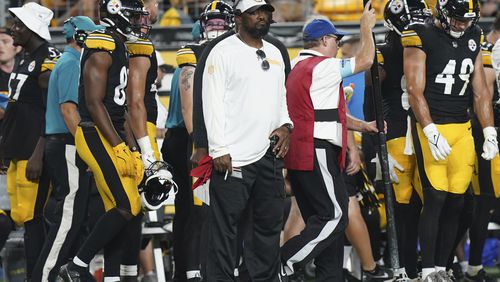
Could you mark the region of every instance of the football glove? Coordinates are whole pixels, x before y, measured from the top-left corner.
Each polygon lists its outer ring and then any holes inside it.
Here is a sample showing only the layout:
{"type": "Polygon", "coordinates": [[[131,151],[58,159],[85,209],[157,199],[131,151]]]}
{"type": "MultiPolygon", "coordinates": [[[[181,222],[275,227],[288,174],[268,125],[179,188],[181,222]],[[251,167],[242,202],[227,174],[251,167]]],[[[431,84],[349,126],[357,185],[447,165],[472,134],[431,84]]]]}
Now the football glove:
{"type": "Polygon", "coordinates": [[[441,135],[437,129],[436,125],[434,123],[430,123],[422,130],[427,138],[430,149],[432,155],[436,161],[445,160],[451,152],[451,148],[446,139],[441,135]]]}
{"type": "Polygon", "coordinates": [[[152,152],[146,153],[141,154],[141,160],[143,164],[143,167],[148,167],[152,164],[158,161],[159,159],[156,158],[154,152],[155,151],[150,151],[152,152]]]}
{"type": "MultiPolygon", "coordinates": [[[[404,172],[404,168],[389,154],[388,153],[389,172],[391,181],[398,184],[399,183],[399,179],[397,176],[396,169],[400,171],[400,172],[404,172]]],[[[376,154],[375,158],[371,160],[371,162],[376,164],[376,175],[375,180],[382,180],[382,171],[380,162],[378,156],[378,154],[376,154]]]]}
{"type": "Polygon", "coordinates": [[[119,174],[124,177],[135,177],[135,162],[131,152],[128,146],[123,142],[112,148],[115,154],[117,170],[118,170],[119,174]]]}
{"type": "Polygon", "coordinates": [[[483,129],[484,140],[483,147],[483,152],[481,155],[483,159],[487,160],[491,160],[496,157],[499,151],[497,137],[497,133],[494,127],[490,126],[483,129]]]}
{"type": "Polygon", "coordinates": [[[132,154],[134,158],[135,171],[135,175],[136,183],[139,184],[141,183],[144,176],[144,167],[143,162],[141,158],[141,154],[137,151],[133,152],[132,153],[132,154]]]}

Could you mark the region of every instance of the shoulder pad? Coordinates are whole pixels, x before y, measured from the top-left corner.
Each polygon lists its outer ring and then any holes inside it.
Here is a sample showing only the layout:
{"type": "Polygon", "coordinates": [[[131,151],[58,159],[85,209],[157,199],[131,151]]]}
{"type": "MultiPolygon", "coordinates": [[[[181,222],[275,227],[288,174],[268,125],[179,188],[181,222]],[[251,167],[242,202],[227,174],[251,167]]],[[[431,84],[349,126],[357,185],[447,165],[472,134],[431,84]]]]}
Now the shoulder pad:
{"type": "Polygon", "coordinates": [[[178,66],[189,65],[196,65],[197,61],[194,51],[190,48],[190,47],[186,46],[177,51],[176,58],[176,59],[178,66]]]}
{"type": "Polygon", "coordinates": [[[50,71],[52,71],[55,66],[56,63],[59,59],[61,54],[58,49],[53,46],[50,46],[49,44],[48,49],[47,56],[42,63],[41,68],[41,72],[50,71]]]}
{"type": "Polygon", "coordinates": [[[134,42],[126,42],[127,49],[131,57],[132,56],[150,56],[153,54],[154,50],[154,46],[152,42],[150,40],[146,39],[140,39],[134,42]]]}
{"type": "Polygon", "coordinates": [[[41,72],[50,71],[52,71],[55,66],[56,62],[57,62],[58,58],[54,59],[45,58],[43,62],[41,68],[41,72]]]}
{"type": "Polygon", "coordinates": [[[111,52],[115,50],[116,46],[115,42],[112,36],[104,31],[95,31],[91,33],[90,33],[86,39],[85,42],[85,47],[89,49],[95,49],[107,51],[111,52]]]}
{"type": "Polygon", "coordinates": [[[484,67],[487,67],[492,68],[492,50],[494,45],[490,43],[486,42],[483,42],[483,44],[481,44],[482,54],[482,62],[484,67]]]}
{"type": "Polygon", "coordinates": [[[420,36],[421,30],[420,25],[416,24],[408,26],[408,29],[402,32],[401,41],[403,47],[411,47],[422,48],[422,41],[420,36]]]}

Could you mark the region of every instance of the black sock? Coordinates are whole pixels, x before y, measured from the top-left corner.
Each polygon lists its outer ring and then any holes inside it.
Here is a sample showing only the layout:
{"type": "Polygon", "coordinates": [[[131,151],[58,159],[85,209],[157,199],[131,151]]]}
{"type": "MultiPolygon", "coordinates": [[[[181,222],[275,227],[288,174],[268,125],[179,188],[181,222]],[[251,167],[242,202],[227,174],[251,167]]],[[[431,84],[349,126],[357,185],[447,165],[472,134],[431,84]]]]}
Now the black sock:
{"type": "Polygon", "coordinates": [[[78,252],[77,257],[84,262],[88,264],[97,252],[102,249],[120,232],[122,232],[123,228],[127,223],[127,219],[123,216],[117,208],[114,208],[103,214],[94,227],[91,233],[83,245],[78,252]]]}

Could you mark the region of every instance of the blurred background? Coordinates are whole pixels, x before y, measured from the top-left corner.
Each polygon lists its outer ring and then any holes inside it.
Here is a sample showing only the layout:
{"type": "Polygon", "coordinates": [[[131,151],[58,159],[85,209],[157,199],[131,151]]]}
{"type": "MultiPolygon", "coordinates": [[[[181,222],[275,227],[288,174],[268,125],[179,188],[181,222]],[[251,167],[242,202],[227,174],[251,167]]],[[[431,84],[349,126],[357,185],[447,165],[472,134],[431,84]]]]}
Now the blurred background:
{"type": "MultiPolygon", "coordinates": [[[[317,17],[326,17],[333,21],[338,28],[352,35],[359,33],[359,21],[363,8],[363,0],[268,0],[277,10],[272,14],[276,23],[271,26],[271,34],[281,40],[289,50],[290,58],[294,58],[302,46],[302,28],[306,20],[317,17]]],[[[209,1],[205,0],[158,0],[159,8],[159,19],[151,31],[151,36],[156,48],[160,52],[163,63],[169,67],[169,72],[176,68],[175,53],[180,47],[192,41],[191,29],[193,24],[198,18],[203,8],[209,1]]],[[[98,22],[98,0],[35,0],[54,11],[54,17],[51,30],[52,36],[52,43],[62,49],[66,42],[62,34],[62,26],[65,20],[71,16],[82,15],[88,16],[98,22]]],[[[499,10],[500,0],[480,0],[481,6],[481,18],[479,23],[485,32],[489,31],[492,22],[499,10]]],[[[379,20],[374,30],[377,41],[383,41],[384,34],[387,30],[383,25],[383,8],[388,0],[372,0],[372,5],[375,9],[379,20]]],[[[9,25],[10,16],[7,10],[10,7],[20,6],[25,3],[33,0],[0,0],[0,27],[9,25]]],[[[159,94],[163,96],[169,94],[169,75],[167,75],[159,94]]],[[[426,0],[433,11],[437,0],[426,0]]],[[[235,0],[225,0],[230,4],[235,0]]]]}

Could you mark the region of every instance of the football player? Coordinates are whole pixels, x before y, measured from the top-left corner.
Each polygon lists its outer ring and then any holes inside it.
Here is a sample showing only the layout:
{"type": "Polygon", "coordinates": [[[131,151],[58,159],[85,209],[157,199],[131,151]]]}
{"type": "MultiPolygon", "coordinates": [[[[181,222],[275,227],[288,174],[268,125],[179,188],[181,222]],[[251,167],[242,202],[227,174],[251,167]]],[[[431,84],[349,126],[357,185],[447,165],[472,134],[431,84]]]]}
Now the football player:
{"type": "MultiPolygon", "coordinates": [[[[148,168],[153,164],[160,160],[160,156],[156,139],[157,104],[156,99],[157,92],[156,83],[158,64],[156,52],[154,45],[148,37],[152,24],[156,23],[158,15],[158,4],[156,0],[144,0],[144,10],[149,13],[142,25],[141,36],[137,39],[127,41],[126,43],[129,56],[129,71],[127,87],[127,107],[128,111],[127,122],[139,147],[144,168],[148,168]]],[[[121,261],[120,274],[122,281],[134,281],[138,274],[138,258],[137,254],[141,246],[141,215],[135,218],[131,225],[136,227],[130,233],[131,238],[125,240],[124,253],[121,261]]],[[[145,197],[141,197],[144,202],[145,197]]],[[[148,205],[148,202],[142,204],[148,205]]]]}
{"type": "Polygon", "coordinates": [[[45,238],[43,210],[49,191],[49,177],[43,165],[43,152],[45,141],[43,136],[45,132],[45,106],[48,82],[55,60],[59,56],[59,52],[47,42],[51,39],[48,27],[54,13],[47,8],[35,3],[28,3],[20,7],[8,9],[14,18],[14,22],[11,28],[11,33],[15,46],[20,46],[25,49],[17,55],[15,66],[9,78],[9,101],[3,122],[0,146],[3,153],[3,158],[10,161],[7,176],[7,186],[11,207],[11,216],[16,225],[24,225],[25,231],[24,237],[25,251],[27,263],[27,278],[31,279],[32,271],[43,245],[45,238]]]}
{"type": "Polygon", "coordinates": [[[9,88],[8,87],[8,83],[10,75],[13,70],[15,63],[15,55],[21,51],[22,47],[18,46],[14,46],[13,39],[10,34],[9,30],[5,28],[0,28],[0,121],[4,117],[6,105],[7,105],[9,88]]]}
{"type": "MultiPolygon", "coordinates": [[[[80,156],[89,167],[93,174],[106,211],[97,222],[89,236],[77,253],[72,262],[61,267],[59,277],[66,281],[93,281],[87,269],[89,262],[99,250],[104,249],[104,253],[118,251],[116,246],[122,246],[125,238],[130,238],[130,232],[135,232],[135,221],[141,210],[141,202],[137,187],[143,176],[143,164],[138,152],[132,153],[124,141],[124,128],[126,95],[125,91],[128,77],[128,52],[124,41],[138,40],[145,37],[143,30],[148,14],[144,9],[143,0],[100,0],[100,19],[106,29],[88,34],[81,59],[81,71],[79,89],[79,110],[81,121],[76,131],[75,140],[77,151],[80,156]]],[[[109,281],[119,281],[120,277],[110,277],[109,281]]]]}
{"type": "MultiPolygon", "coordinates": [[[[200,266],[203,260],[200,256],[201,231],[207,211],[201,200],[193,196],[188,160],[192,150],[192,142],[191,138],[193,131],[193,80],[197,61],[208,42],[216,38],[232,28],[233,22],[233,10],[231,6],[223,1],[215,0],[206,5],[199,19],[201,40],[200,42],[186,45],[177,51],[177,63],[179,67],[178,87],[172,90],[167,125],[169,129],[168,137],[164,142],[163,152],[165,160],[174,166],[174,180],[181,186],[175,200],[176,210],[174,221],[174,256],[176,262],[175,281],[182,281],[186,279],[190,281],[199,281],[201,277],[200,266]],[[181,152],[179,148],[187,148],[181,152]],[[184,238],[177,241],[175,238],[184,238]]],[[[196,163],[207,154],[207,150],[195,148],[192,162],[196,163]]]]}
{"type": "Polygon", "coordinates": [[[464,195],[472,178],[475,158],[474,145],[468,111],[471,99],[473,100],[474,110],[483,129],[484,140],[481,157],[487,160],[493,159],[498,153],[497,133],[493,126],[491,94],[487,87],[482,60],[481,46],[483,38],[482,31],[476,24],[479,17],[479,4],[477,0],[449,0],[438,2],[436,6],[436,18],[434,23],[412,24],[402,33],[401,40],[404,50],[404,69],[411,108],[413,145],[415,150],[418,171],[423,190],[423,209],[420,217],[419,234],[422,253],[422,277],[424,281],[450,281],[445,269],[457,235],[459,216],[463,207],[464,195]]]}
{"type": "MultiPolygon", "coordinates": [[[[391,30],[386,35],[385,42],[377,47],[377,60],[379,64],[379,69],[384,106],[384,118],[387,123],[387,144],[390,173],[396,200],[395,210],[401,270],[396,270],[396,275],[405,280],[407,271],[411,278],[417,277],[416,263],[417,235],[418,216],[420,212],[421,204],[412,184],[415,166],[415,158],[413,154],[405,154],[405,147],[411,140],[407,139],[407,121],[409,105],[405,78],[403,72],[403,48],[401,44],[400,37],[410,23],[423,23],[432,19],[432,14],[424,0],[392,0],[387,3],[384,9],[384,25],[391,30]]],[[[371,101],[371,87],[367,87],[367,92],[365,96],[366,102],[371,101]]]]}
{"type": "Polygon", "coordinates": [[[54,281],[60,266],[74,256],[73,250],[78,246],[83,223],[87,216],[87,207],[90,176],[83,161],[78,157],[74,143],[74,135],[80,119],[77,112],[78,84],[78,78],[80,74],[79,60],[84,41],[88,33],[104,27],[95,25],[90,18],[82,16],[69,18],[65,22],[63,31],[68,44],[53,70],[49,81],[45,129],[45,160],[44,165],[50,175],[55,203],[55,208],[44,246],[33,271],[32,281],[54,281]]]}
{"type": "MultiPolygon", "coordinates": [[[[475,114],[472,119],[472,131],[474,139],[476,154],[476,169],[473,178],[472,184],[474,195],[474,214],[472,224],[469,231],[470,241],[470,250],[469,263],[465,276],[465,281],[493,281],[482,268],[482,252],[487,233],[487,228],[491,215],[498,203],[498,199],[500,196],[500,157],[497,155],[493,160],[486,160],[480,157],[482,150],[481,146],[484,142],[483,134],[481,134],[481,126],[475,114]]],[[[500,14],[493,23],[491,31],[485,36],[485,42],[481,45],[482,49],[482,60],[486,77],[486,81],[489,91],[493,91],[493,103],[495,104],[499,99],[499,95],[495,71],[492,64],[492,53],[494,45],[500,37],[500,14]]],[[[500,124],[497,114],[494,120],[494,124],[497,129],[500,124]]]]}

